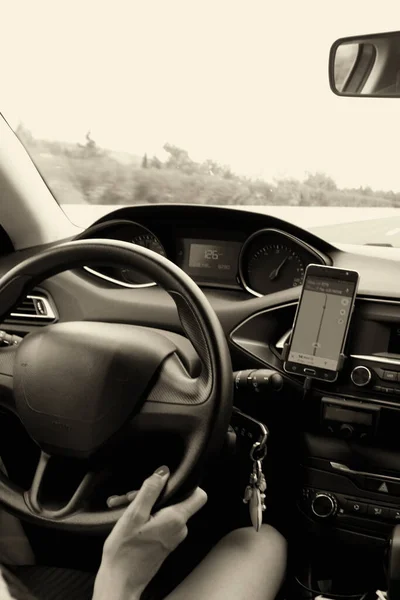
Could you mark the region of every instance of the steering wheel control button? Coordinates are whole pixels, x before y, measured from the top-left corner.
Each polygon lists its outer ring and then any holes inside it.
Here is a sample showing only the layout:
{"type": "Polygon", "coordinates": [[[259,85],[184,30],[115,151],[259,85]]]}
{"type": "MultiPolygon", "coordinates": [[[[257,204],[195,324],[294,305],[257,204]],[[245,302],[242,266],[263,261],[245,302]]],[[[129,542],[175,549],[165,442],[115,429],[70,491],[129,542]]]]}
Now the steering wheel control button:
{"type": "Polygon", "coordinates": [[[351,374],[351,379],[355,386],[362,387],[368,385],[372,379],[372,375],[371,371],[368,367],[360,365],[361,366],[356,366],[353,370],[351,374]]]}
{"type": "Polygon", "coordinates": [[[0,347],[1,345],[10,346],[15,346],[19,344],[22,340],[23,338],[20,337],[15,335],[10,334],[3,330],[0,330],[0,347]]]}
{"type": "Polygon", "coordinates": [[[368,505],[358,501],[359,500],[346,500],[346,512],[354,514],[363,515],[367,514],[368,510],[368,505]]]}
{"type": "Polygon", "coordinates": [[[335,498],[331,494],[325,493],[318,493],[314,498],[311,503],[311,508],[314,515],[321,519],[330,517],[334,516],[337,512],[337,503],[335,498]]]}

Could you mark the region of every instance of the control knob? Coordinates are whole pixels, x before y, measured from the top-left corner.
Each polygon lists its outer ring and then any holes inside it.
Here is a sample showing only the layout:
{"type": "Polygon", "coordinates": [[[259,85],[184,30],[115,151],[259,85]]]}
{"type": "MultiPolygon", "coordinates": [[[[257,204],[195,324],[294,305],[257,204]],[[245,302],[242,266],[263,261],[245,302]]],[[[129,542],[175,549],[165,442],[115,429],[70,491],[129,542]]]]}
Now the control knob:
{"type": "Polygon", "coordinates": [[[336,498],[332,495],[324,492],[316,494],[311,503],[311,509],[315,516],[322,519],[331,517],[336,515],[337,511],[337,505],[336,498]]]}
{"type": "Polygon", "coordinates": [[[361,387],[365,386],[369,384],[372,378],[372,374],[369,368],[365,366],[357,366],[352,370],[351,377],[352,382],[357,386],[361,387]]]}
{"type": "Polygon", "coordinates": [[[353,437],[354,433],[354,428],[351,424],[345,423],[343,423],[340,427],[339,432],[340,436],[345,439],[350,439],[353,437]]]}

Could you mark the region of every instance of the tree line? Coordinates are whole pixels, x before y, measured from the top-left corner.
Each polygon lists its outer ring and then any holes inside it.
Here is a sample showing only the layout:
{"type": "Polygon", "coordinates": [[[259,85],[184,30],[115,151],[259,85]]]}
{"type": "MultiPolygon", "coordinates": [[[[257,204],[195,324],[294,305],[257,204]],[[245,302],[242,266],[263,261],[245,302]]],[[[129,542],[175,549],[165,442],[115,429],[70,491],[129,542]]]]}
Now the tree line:
{"type": "Polygon", "coordinates": [[[346,188],[339,189],[333,177],[321,172],[308,173],[303,181],[293,178],[283,178],[268,182],[260,178],[254,179],[234,173],[231,168],[212,159],[199,162],[192,159],[187,150],[168,142],[164,145],[165,159],[145,154],[140,157],[101,148],[93,138],[89,130],[86,134],[85,143],[70,143],[59,141],[38,139],[21,123],[16,132],[58,200],[62,203],[86,202],[93,204],[132,204],[165,202],[231,205],[337,206],[400,206],[400,194],[392,191],[374,190],[370,187],[346,188]]]}

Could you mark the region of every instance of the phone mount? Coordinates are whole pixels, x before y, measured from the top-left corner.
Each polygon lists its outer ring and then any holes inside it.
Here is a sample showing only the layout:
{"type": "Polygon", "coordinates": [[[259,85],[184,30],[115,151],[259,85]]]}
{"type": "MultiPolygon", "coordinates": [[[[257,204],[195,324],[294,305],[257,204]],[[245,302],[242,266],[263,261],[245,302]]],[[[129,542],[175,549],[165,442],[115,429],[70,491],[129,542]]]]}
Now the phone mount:
{"type": "Polygon", "coordinates": [[[290,344],[287,342],[285,342],[283,348],[281,355],[283,361],[286,361],[288,357],[290,344]]]}
{"type": "MultiPolygon", "coordinates": [[[[288,360],[288,359],[290,344],[289,342],[285,342],[282,352],[281,357],[284,362],[288,360]]],[[[346,358],[346,354],[340,353],[337,368],[337,372],[339,372],[343,369],[346,358]]]]}
{"type": "Polygon", "coordinates": [[[346,358],[346,355],[342,353],[340,353],[338,363],[337,371],[339,372],[343,369],[346,358]]]}

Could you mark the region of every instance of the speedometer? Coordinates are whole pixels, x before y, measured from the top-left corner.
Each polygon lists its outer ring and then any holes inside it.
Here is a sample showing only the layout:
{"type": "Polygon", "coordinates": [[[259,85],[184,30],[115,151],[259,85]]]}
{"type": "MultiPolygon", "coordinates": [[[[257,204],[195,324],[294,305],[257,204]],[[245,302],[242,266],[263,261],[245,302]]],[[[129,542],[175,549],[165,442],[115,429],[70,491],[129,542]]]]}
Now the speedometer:
{"type": "Polygon", "coordinates": [[[250,257],[247,267],[247,276],[250,288],[262,294],[268,294],[301,285],[303,281],[305,269],[304,263],[297,253],[286,245],[277,243],[278,244],[268,244],[259,249],[250,257]]]}
{"type": "Polygon", "coordinates": [[[249,237],[243,245],[239,261],[239,276],[244,287],[253,295],[260,296],[274,293],[302,285],[306,268],[310,263],[325,264],[324,258],[313,248],[304,242],[288,233],[274,229],[264,229],[256,232],[249,237]]]}

